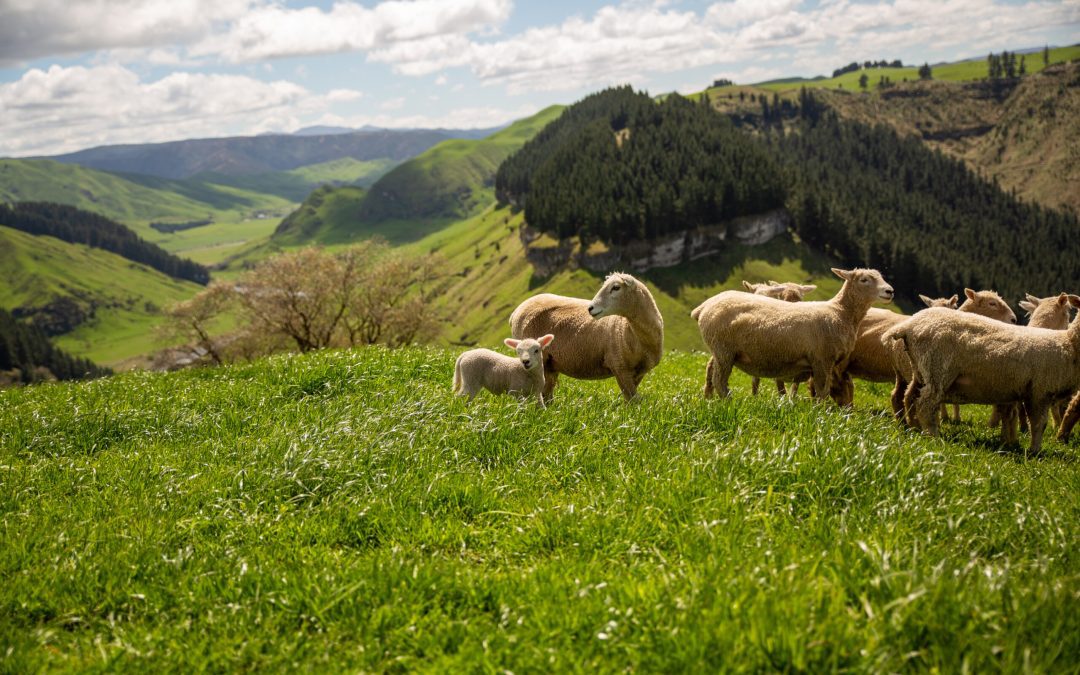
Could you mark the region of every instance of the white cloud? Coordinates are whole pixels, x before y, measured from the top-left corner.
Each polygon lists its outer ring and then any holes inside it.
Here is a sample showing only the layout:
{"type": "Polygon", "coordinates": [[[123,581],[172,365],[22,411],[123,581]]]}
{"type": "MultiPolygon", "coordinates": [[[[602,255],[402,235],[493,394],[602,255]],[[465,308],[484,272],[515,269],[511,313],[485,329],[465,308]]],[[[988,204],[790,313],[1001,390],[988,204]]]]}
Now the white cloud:
{"type": "Polygon", "coordinates": [[[380,104],[380,108],[387,111],[398,110],[404,107],[405,103],[405,97],[394,97],[396,98],[389,99],[380,104]]]}
{"type": "Polygon", "coordinates": [[[498,126],[536,113],[541,107],[533,104],[525,104],[514,108],[488,107],[466,107],[454,109],[444,114],[436,115],[417,114],[413,115],[387,114],[348,116],[329,114],[323,116],[314,123],[354,127],[369,125],[386,128],[488,128],[498,126]]]}
{"type": "Polygon", "coordinates": [[[5,0],[0,3],[0,67],[46,56],[77,54],[107,49],[152,48],[188,43],[201,38],[219,24],[236,20],[249,10],[253,0],[5,0]]]}
{"type": "Polygon", "coordinates": [[[297,128],[302,117],[318,114],[338,102],[356,100],[361,92],[339,89],[322,96],[286,80],[269,82],[238,75],[175,73],[154,81],[142,81],[136,73],[120,65],[110,64],[91,67],[51,67],[47,70],[31,69],[15,82],[0,85],[0,155],[54,154],[100,144],[149,142],[203,136],[219,136],[225,133],[250,133],[297,128]]]}
{"type": "Polygon", "coordinates": [[[328,12],[313,6],[295,9],[279,5],[262,5],[244,14],[224,32],[208,36],[190,49],[194,56],[220,56],[234,63],[265,59],[390,48],[398,44],[422,43],[429,40],[489,30],[508,18],[512,5],[511,0],[386,0],[369,9],[355,2],[336,2],[328,12]]]}

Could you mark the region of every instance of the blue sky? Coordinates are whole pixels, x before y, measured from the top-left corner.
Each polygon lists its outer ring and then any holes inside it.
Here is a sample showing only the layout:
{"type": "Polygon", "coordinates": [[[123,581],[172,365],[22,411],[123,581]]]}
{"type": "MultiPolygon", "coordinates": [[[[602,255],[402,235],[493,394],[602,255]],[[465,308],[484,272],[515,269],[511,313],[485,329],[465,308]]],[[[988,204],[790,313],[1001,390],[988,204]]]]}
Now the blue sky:
{"type": "Polygon", "coordinates": [[[403,127],[490,127],[524,116],[553,103],[568,103],[607,85],[629,83],[654,93],[698,91],[719,76],[747,83],[783,76],[824,74],[853,60],[901,58],[908,63],[932,62],[1045,44],[1062,45],[1080,42],[1080,0],[890,0],[882,3],[847,0],[627,0],[623,2],[485,0],[0,0],[0,157],[51,154],[103,144],[287,131],[314,124],[403,127]]]}

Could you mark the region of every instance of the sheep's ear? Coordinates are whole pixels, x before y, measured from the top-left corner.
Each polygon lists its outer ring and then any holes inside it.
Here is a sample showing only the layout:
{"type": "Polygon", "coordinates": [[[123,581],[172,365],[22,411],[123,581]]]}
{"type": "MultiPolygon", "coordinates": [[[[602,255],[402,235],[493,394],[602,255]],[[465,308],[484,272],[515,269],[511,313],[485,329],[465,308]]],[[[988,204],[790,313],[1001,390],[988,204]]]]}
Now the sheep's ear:
{"type": "Polygon", "coordinates": [[[780,283],[775,281],[776,280],[769,280],[768,279],[767,284],[771,286],[778,286],[782,285],[780,283]]]}
{"type": "Polygon", "coordinates": [[[1041,299],[1029,293],[1025,293],[1025,299],[1037,305],[1041,299]]]}
{"type": "Polygon", "coordinates": [[[831,268],[831,270],[836,276],[845,280],[849,280],[852,274],[851,271],[843,270],[839,268],[831,268]]]}
{"type": "Polygon", "coordinates": [[[1068,295],[1069,301],[1074,307],[1080,308],[1080,296],[1074,295],[1068,295]]]}
{"type": "Polygon", "coordinates": [[[504,339],[504,344],[512,349],[516,349],[520,343],[520,341],[515,339],[509,338],[504,339]]]}
{"type": "Polygon", "coordinates": [[[968,299],[974,300],[976,296],[976,292],[973,290],[969,288],[965,288],[964,291],[965,294],[968,299]]]}
{"type": "Polygon", "coordinates": [[[742,284],[747,290],[752,292],[756,290],[756,286],[745,280],[744,281],[743,279],[742,284]]]}
{"type": "Polygon", "coordinates": [[[542,348],[546,348],[554,339],[554,334],[546,334],[538,339],[539,344],[542,348]]]}
{"type": "Polygon", "coordinates": [[[933,307],[933,299],[932,299],[925,295],[919,294],[919,298],[929,307],[933,307]]]}
{"type": "Polygon", "coordinates": [[[957,293],[950,297],[948,303],[951,307],[955,309],[958,305],[959,301],[957,293]]]}
{"type": "Polygon", "coordinates": [[[1057,304],[1063,307],[1067,305],[1069,301],[1067,293],[1061,292],[1057,299],[1057,304]]]}
{"type": "Polygon", "coordinates": [[[624,274],[620,274],[620,278],[625,285],[629,287],[629,286],[633,286],[636,282],[635,278],[629,275],[624,274]]]}
{"type": "Polygon", "coordinates": [[[807,285],[802,285],[800,288],[803,293],[809,293],[816,290],[817,286],[812,284],[807,285]]]}
{"type": "Polygon", "coordinates": [[[1037,305],[1034,303],[1025,300],[1018,302],[1018,306],[1025,311],[1030,314],[1036,309],[1037,305]]]}

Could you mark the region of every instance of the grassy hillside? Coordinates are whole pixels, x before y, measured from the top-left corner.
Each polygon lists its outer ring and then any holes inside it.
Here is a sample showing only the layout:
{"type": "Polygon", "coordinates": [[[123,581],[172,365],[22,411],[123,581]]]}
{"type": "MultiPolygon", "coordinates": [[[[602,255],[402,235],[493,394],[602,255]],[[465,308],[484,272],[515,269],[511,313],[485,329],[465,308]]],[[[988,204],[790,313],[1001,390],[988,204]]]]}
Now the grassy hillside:
{"type": "Polygon", "coordinates": [[[276,195],[291,202],[301,202],[316,188],[322,185],[356,185],[367,187],[374,183],[400,162],[387,158],[365,161],[348,158],[344,158],[307,166],[288,171],[238,175],[205,172],[192,177],[191,179],[217,185],[226,185],[258,193],[276,195]]]}
{"type": "MultiPolygon", "coordinates": [[[[491,209],[472,219],[461,221],[408,246],[418,252],[436,251],[449,259],[447,275],[453,279],[441,309],[447,318],[441,339],[447,342],[496,346],[509,334],[508,318],[513,309],[527,297],[542,292],[591,298],[601,285],[602,275],[580,269],[564,270],[549,278],[540,278],[526,260],[518,230],[524,219],[507,208],[491,209]]],[[[670,268],[655,270],[637,275],[647,283],[665,319],[665,347],[685,350],[701,348],[701,338],[689,314],[701,301],[722,290],[740,288],[742,280],[759,281],[770,279],[816,283],[819,287],[808,299],[826,299],[838,291],[841,281],[830,272],[828,262],[785,235],[759,247],[736,246],[721,255],[670,268]]]]}
{"type": "MultiPolygon", "coordinates": [[[[779,81],[761,83],[753,86],[772,91],[789,91],[804,86],[808,88],[840,89],[848,91],[861,91],[858,81],[864,72],[869,78],[868,87],[874,90],[882,76],[888,77],[893,83],[919,80],[918,69],[921,63],[910,67],[898,68],[874,68],[846,73],[838,77],[817,80],[779,81]]],[[[934,80],[951,82],[987,79],[989,72],[987,60],[983,58],[933,65],[932,76],[934,80]]],[[[1071,61],[1080,58],[1080,44],[1071,46],[1050,49],[1050,65],[1071,61]]],[[[1024,55],[1027,73],[1031,74],[1039,72],[1045,68],[1041,52],[1024,55]]],[[[724,91],[723,87],[709,91],[724,91]]]]}
{"type": "Polygon", "coordinates": [[[705,402],[699,395],[705,355],[672,353],[644,380],[640,404],[623,404],[612,382],[564,381],[549,410],[483,394],[469,408],[449,394],[454,351],[371,349],[269,359],[246,366],[162,375],[127,374],[101,381],[0,392],[0,442],[5,490],[0,491],[0,639],[3,670],[222,671],[640,672],[805,671],[1063,672],[1073,668],[1080,645],[1076,541],[1080,538],[1080,468],[1072,448],[1051,443],[1039,459],[996,450],[983,413],[935,440],[903,431],[888,418],[884,387],[860,390],[855,411],[748,395],[748,380],[738,376],[732,400],[705,402]]]}
{"type": "Polygon", "coordinates": [[[102,250],[64,242],[51,237],[35,236],[0,226],[0,302],[0,307],[10,310],[20,306],[39,307],[59,296],[73,297],[92,317],[72,332],[54,339],[58,346],[75,355],[88,358],[100,364],[113,366],[135,355],[147,353],[155,348],[153,329],[160,321],[160,308],[192,296],[202,288],[196,284],[175,280],[147,267],[102,250]]]}
{"type": "Polygon", "coordinates": [[[530,117],[519,120],[508,127],[480,140],[459,140],[445,141],[397,167],[373,185],[361,211],[362,218],[375,222],[387,220],[406,220],[432,217],[459,218],[474,215],[493,200],[493,176],[501,162],[548,123],[560,115],[563,106],[551,106],[530,117]]]}

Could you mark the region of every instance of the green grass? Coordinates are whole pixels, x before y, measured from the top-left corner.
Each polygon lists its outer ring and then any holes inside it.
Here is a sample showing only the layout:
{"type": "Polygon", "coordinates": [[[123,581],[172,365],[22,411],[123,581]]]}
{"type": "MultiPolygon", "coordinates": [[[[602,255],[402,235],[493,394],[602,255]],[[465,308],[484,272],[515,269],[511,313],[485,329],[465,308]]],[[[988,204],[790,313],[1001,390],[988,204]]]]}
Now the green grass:
{"type": "Polygon", "coordinates": [[[349,158],[342,158],[327,162],[310,165],[287,171],[240,175],[235,176],[209,172],[198,174],[191,179],[215,185],[227,185],[258,193],[276,195],[292,202],[302,202],[312,190],[322,185],[357,185],[368,187],[399,163],[388,158],[366,161],[349,158]]]}
{"type": "Polygon", "coordinates": [[[154,327],[161,322],[161,309],[175,302],[189,298],[203,288],[194,283],[173,279],[157,271],[103,250],[66,242],[51,237],[30,235],[20,231],[0,226],[0,268],[5,272],[0,278],[0,307],[10,309],[21,306],[40,306],[61,295],[75,297],[83,307],[93,307],[94,315],[76,330],[55,340],[58,345],[73,354],[89,358],[100,364],[113,366],[131,357],[149,352],[161,346],[155,343],[154,327]]]}
{"type": "Polygon", "coordinates": [[[699,395],[705,355],[672,352],[643,382],[641,402],[624,405],[613,382],[564,381],[548,411],[484,394],[468,408],[449,393],[454,350],[365,350],[278,357],[239,367],[161,375],[133,373],[84,384],[39,386],[0,394],[0,668],[7,672],[70,671],[714,672],[719,671],[1071,671],[1080,652],[1078,550],[1080,507],[1076,448],[1050,443],[1037,460],[995,447],[982,410],[965,411],[976,423],[948,426],[941,441],[904,432],[887,417],[884,387],[858,390],[855,411],[748,394],[747,378],[737,376],[732,400],[705,402],[699,395]]]}
{"type": "MultiPolygon", "coordinates": [[[[919,80],[918,70],[919,64],[912,67],[896,68],[874,68],[847,73],[835,78],[794,82],[774,81],[752,85],[757,88],[780,92],[796,90],[801,87],[812,88],[841,89],[849,91],[861,91],[859,80],[864,71],[869,78],[867,90],[875,91],[881,76],[888,76],[894,84],[907,80],[911,82],[919,80]]],[[[942,64],[932,66],[932,79],[943,81],[968,81],[988,78],[988,65],[985,58],[942,64]]],[[[1050,49],[1050,64],[1070,61],[1080,58],[1080,45],[1050,49]]],[[[1028,74],[1037,73],[1044,68],[1042,52],[1031,54],[1025,54],[1025,63],[1028,74]]],[[[726,92],[728,88],[709,89],[710,92],[726,92]]]]}

